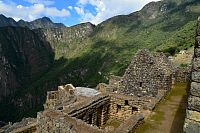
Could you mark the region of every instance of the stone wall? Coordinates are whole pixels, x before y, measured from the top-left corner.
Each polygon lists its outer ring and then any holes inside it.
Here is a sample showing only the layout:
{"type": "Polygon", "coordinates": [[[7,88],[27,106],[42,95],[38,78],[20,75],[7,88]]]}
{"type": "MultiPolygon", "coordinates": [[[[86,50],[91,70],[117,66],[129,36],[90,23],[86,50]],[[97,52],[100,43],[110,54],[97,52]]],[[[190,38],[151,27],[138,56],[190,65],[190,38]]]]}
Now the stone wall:
{"type": "Polygon", "coordinates": [[[200,31],[200,16],[198,19],[198,24],[196,40],[195,44],[194,53],[192,64],[192,72],[191,81],[190,94],[188,100],[188,107],[186,111],[186,115],[184,127],[184,132],[187,133],[200,133],[200,31]]]}
{"type": "Polygon", "coordinates": [[[100,127],[104,125],[109,118],[110,103],[110,97],[106,95],[104,96],[98,96],[94,98],[85,104],[79,105],[75,105],[78,107],[73,107],[68,113],[69,116],[74,117],[78,119],[80,119],[88,124],[95,126],[96,126],[100,127]]]}
{"type": "Polygon", "coordinates": [[[134,95],[139,97],[146,96],[156,97],[157,94],[159,89],[169,90],[171,88],[172,82],[173,69],[172,65],[164,54],[157,54],[159,53],[153,54],[151,53],[147,50],[139,50],[126,71],[123,77],[122,78],[122,82],[120,83],[120,87],[119,89],[120,93],[123,93],[127,95],[134,95]]]}
{"type": "Polygon", "coordinates": [[[58,86],[58,90],[56,91],[51,91],[47,92],[47,96],[46,103],[44,105],[44,109],[56,109],[63,108],[63,104],[67,105],[68,104],[72,103],[76,101],[76,96],[74,94],[75,89],[72,84],[68,84],[64,86],[58,86]]]}
{"type": "Polygon", "coordinates": [[[189,82],[190,80],[191,71],[191,67],[189,66],[187,67],[177,67],[176,70],[175,75],[174,73],[175,77],[176,82],[189,82]]]}
{"type": "Polygon", "coordinates": [[[34,133],[36,132],[37,120],[38,119],[32,118],[24,118],[22,121],[18,122],[17,122],[13,124],[9,123],[11,124],[5,126],[0,129],[0,133],[23,133],[25,132],[30,133],[34,133]]]}
{"type": "Polygon", "coordinates": [[[98,128],[94,126],[90,126],[90,125],[82,121],[64,114],[60,111],[52,111],[54,110],[48,111],[49,110],[38,113],[37,119],[38,119],[37,133],[81,133],[94,133],[92,132],[99,133],[103,133],[103,130],[101,130],[98,128]]]}
{"type": "Polygon", "coordinates": [[[122,123],[115,131],[115,133],[133,133],[134,131],[137,127],[138,126],[143,122],[144,118],[144,116],[143,115],[139,113],[139,114],[136,115],[131,117],[127,120],[122,123]]]}

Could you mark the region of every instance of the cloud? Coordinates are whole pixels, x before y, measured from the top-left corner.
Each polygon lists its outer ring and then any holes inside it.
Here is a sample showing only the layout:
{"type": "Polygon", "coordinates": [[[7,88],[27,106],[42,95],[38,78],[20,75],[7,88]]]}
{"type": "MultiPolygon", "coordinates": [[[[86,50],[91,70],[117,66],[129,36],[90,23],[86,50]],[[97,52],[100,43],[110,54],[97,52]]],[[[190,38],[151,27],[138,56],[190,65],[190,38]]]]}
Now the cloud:
{"type": "Polygon", "coordinates": [[[38,3],[46,5],[53,5],[55,3],[54,0],[22,0],[33,4],[38,4],[38,3]]]}
{"type": "Polygon", "coordinates": [[[0,13],[5,15],[9,17],[13,17],[16,21],[20,19],[26,20],[27,21],[31,21],[38,18],[45,16],[50,17],[66,17],[70,16],[70,12],[68,10],[64,9],[62,9],[60,10],[55,7],[47,7],[46,5],[39,3],[41,4],[33,4],[29,6],[18,5],[14,4],[9,4],[5,3],[2,1],[0,1],[0,13]]]}
{"type": "MultiPolygon", "coordinates": [[[[80,20],[82,21],[80,22],[86,22],[88,21],[93,23],[94,24],[98,24],[103,21],[109,18],[117,15],[128,14],[141,9],[144,5],[152,1],[154,1],[152,0],[79,0],[77,4],[76,10],[79,15],[81,16],[80,20]],[[95,15],[86,9],[87,5],[91,5],[95,8],[96,12],[96,14],[95,15]],[[80,15],[80,9],[82,13],[80,15]]],[[[158,0],[154,0],[155,1],[160,1],[158,0]]]]}
{"type": "Polygon", "coordinates": [[[74,8],[72,6],[68,6],[68,9],[72,10],[74,8]]]}

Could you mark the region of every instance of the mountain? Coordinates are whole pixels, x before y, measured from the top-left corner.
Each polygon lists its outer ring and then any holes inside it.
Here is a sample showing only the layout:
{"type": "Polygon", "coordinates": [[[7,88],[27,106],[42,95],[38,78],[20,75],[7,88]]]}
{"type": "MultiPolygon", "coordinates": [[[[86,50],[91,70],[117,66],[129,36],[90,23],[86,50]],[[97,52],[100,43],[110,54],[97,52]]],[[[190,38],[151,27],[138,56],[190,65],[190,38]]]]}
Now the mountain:
{"type": "MultiPolygon", "coordinates": [[[[95,26],[89,23],[82,24],[71,27],[63,28],[44,28],[31,30],[43,40],[46,40],[50,45],[55,53],[55,59],[51,68],[46,72],[32,81],[27,85],[24,86],[14,94],[4,99],[0,104],[0,120],[8,121],[10,120],[15,121],[20,119],[25,116],[35,116],[37,111],[42,110],[42,104],[44,103],[46,96],[46,92],[49,90],[55,90],[57,86],[62,84],[71,83],[76,86],[81,86],[94,87],[101,82],[108,82],[110,75],[122,75],[129,64],[132,58],[138,49],[147,48],[155,52],[163,52],[168,55],[173,55],[184,49],[187,49],[193,46],[194,42],[197,16],[200,16],[200,0],[164,0],[157,2],[152,2],[146,5],[139,11],[126,15],[121,15],[113,17],[95,26]]],[[[6,41],[11,42],[12,38],[6,41]]]]}
{"type": "MultiPolygon", "coordinates": [[[[16,94],[17,90],[18,91],[25,86],[29,85],[30,83],[39,77],[44,73],[48,71],[48,70],[52,65],[54,61],[54,53],[50,46],[50,45],[46,40],[42,40],[38,35],[29,29],[28,28],[14,27],[1,27],[0,30],[0,101],[4,103],[8,103],[5,100],[11,96],[16,94]]],[[[1,111],[6,111],[5,113],[10,110],[7,110],[6,106],[2,106],[6,109],[1,108],[1,111]]],[[[19,102],[15,101],[14,102],[15,104],[19,104],[19,102]]],[[[9,117],[12,118],[12,115],[9,117]]]]}
{"type": "Polygon", "coordinates": [[[0,15],[0,27],[11,26],[18,26],[17,22],[12,18],[8,18],[3,15],[0,15]]]}
{"type": "Polygon", "coordinates": [[[46,29],[47,28],[65,28],[65,25],[61,23],[54,23],[47,17],[40,18],[33,21],[29,22],[23,20],[19,20],[17,23],[14,19],[10,18],[8,18],[1,14],[0,17],[0,27],[9,26],[23,27],[27,27],[31,29],[35,29],[42,28],[46,29]]]}
{"type": "Polygon", "coordinates": [[[77,47],[79,50],[84,48],[84,45],[83,47],[82,43],[88,36],[90,36],[93,31],[95,27],[94,25],[88,22],[89,23],[84,23],[76,25],[71,27],[59,28],[48,28],[35,30],[39,35],[44,37],[51,45],[54,50],[56,55],[56,59],[58,59],[61,57],[66,57],[68,58],[73,57],[77,54],[74,52],[77,47]]]}
{"type": "MultiPolygon", "coordinates": [[[[26,114],[31,115],[42,108],[39,105],[44,101],[47,90],[52,90],[59,81],[57,80],[51,81],[51,87],[44,86],[39,86],[38,88],[29,87],[39,80],[43,84],[42,79],[47,72],[53,73],[52,72],[55,68],[56,73],[60,70],[59,66],[63,67],[60,60],[54,60],[54,53],[56,53],[56,58],[60,58],[64,55],[73,55],[74,49],[83,47],[81,43],[86,38],[92,33],[95,26],[90,23],[85,23],[77,25],[71,27],[57,28],[43,28],[35,29],[31,30],[28,26],[10,26],[0,27],[0,42],[1,46],[0,57],[0,69],[1,67],[0,74],[0,120],[7,121],[13,121],[20,120],[26,114]],[[40,91],[41,87],[44,88],[40,91]]],[[[61,76],[52,75],[48,76],[47,80],[52,77],[59,77],[61,76]]],[[[45,21],[49,21],[49,19],[45,18],[45,21]]],[[[33,21],[37,22],[38,20],[33,21]]]]}

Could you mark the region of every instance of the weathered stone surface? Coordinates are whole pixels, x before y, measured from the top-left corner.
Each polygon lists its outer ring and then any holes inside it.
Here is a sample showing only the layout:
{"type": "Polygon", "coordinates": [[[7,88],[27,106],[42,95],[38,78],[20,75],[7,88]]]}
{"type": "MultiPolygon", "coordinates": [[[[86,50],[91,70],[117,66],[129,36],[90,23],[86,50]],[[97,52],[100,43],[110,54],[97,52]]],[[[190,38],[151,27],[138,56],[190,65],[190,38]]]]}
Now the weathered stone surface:
{"type": "Polygon", "coordinates": [[[200,47],[200,36],[197,36],[195,42],[195,47],[198,48],[200,47]]]}
{"type": "Polygon", "coordinates": [[[170,89],[172,82],[172,78],[173,68],[170,62],[164,54],[153,54],[148,51],[149,50],[143,49],[145,50],[139,50],[126,71],[122,79],[122,82],[120,88],[120,92],[129,95],[133,95],[141,97],[142,96],[154,96],[154,98],[157,94],[159,89],[167,90],[170,89]]]}
{"type": "Polygon", "coordinates": [[[184,130],[185,133],[200,133],[200,57],[200,36],[200,17],[198,18],[197,31],[197,35],[195,43],[194,55],[192,63],[192,79],[190,91],[190,95],[188,99],[188,108],[186,111],[186,116],[183,130],[184,130]]]}
{"type": "Polygon", "coordinates": [[[196,58],[200,57],[200,48],[195,48],[194,51],[194,55],[196,58]]]}
{"type": "Polygon", "coordinates": [[[200,112],[200,98],[195,96],[189,96],[188,101],[188,109],[198,111],[200,112]]]}
{"type": "Polygon", "coordinates": [[[35,118],[26,118],[22,119],[22,121],[14,123],[15,124],[11,124],[11,123],[7,125],[4,127],[0,128],[0,133],[15,133],[26,132],[30,131],[28,132],[35,132],[36,130],[37,123],[37,119],[35,118]]]}
{"type": "Polygon", "coordinates": [[[193,65],[193,71],[200,71],[200,58],[194,58],[192,63],[193,65]]]}
{"type": "Polygon", "coordinates": [[[197,31],[197,36],[200,36],[200,17],[198,18],[197,31]]]}
{"type": "Polygon", "coordinates": [[[192,121],[194,120],[185,119],[184,130],[185,133],[200,133],[200,123],[198,122],[192,121]]]}
{"type": "Polygon", "coordinates": [[[186,118],[192,120],[197,121],[195,122],[200,122],[200,112],[190,110],[186,110],[186,118]]]}
{"type": "Polygon", "coordinates": [[[187,66],[189,67],[177,67],[174,76],[175,74],[175,81],[178,82],[185,82],[183,83],[190,81],[191,73],[191,67],[187,66]]]}
{"type": "Polygon", "coordinates": [[[200,82],[200,72],[195,71],[193,72],[192,73],[192,81],[196,82],[200,82]]]}
{"type": "Polygon", "coordinates": [[[142,114],[138,114],[134,116],[133,116],[126,121],[123,122],[115,131],[115,133],[130,133],[134,131],[134,130],[138,125],[140,123],[144,120],[144,116],[142,114]],[[130,124],[131,123],[133,124],[130,124]]]}
{"type": "Polygon", "coordinates": [[[200,83],[194,82],[191,83],[191,87],[190,91],[191,95],[200,97],[200,83]]]}

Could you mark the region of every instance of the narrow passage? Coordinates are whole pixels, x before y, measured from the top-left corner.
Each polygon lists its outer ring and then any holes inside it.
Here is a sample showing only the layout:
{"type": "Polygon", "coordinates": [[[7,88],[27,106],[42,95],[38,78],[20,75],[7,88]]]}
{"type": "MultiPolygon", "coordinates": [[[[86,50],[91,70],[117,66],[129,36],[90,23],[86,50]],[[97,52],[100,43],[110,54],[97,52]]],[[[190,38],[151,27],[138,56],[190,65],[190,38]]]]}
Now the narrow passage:
{"type": "Polygon", "coordinates": [[[162,101],[145,121],[145,123],[139,126],[135,133],[182,133],[183,131],[183,125],[185,116],[185,112],[187,103],[187,83],[176,83],[175,85],[163,101],[162,101]]]}

